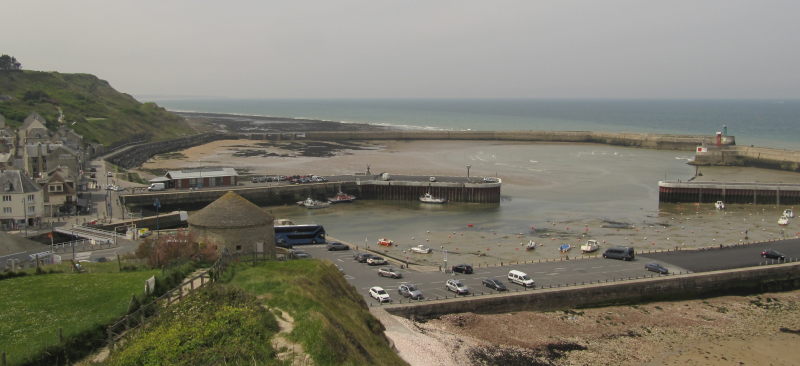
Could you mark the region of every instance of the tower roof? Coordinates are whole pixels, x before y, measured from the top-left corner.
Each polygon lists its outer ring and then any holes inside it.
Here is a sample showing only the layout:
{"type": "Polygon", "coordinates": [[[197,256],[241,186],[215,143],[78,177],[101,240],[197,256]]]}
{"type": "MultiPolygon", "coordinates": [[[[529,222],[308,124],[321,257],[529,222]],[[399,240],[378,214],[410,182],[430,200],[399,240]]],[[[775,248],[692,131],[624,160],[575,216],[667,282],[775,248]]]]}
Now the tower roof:
{"type": "Polygon", "coordinates": [[[272,224],[273,218],[270,214],[256,205],[232,191],[229,191],[221,197],[189,217],[188,222],[190,226],[196,226],[210,228],[238,228],[249,227],[272,224]]]}

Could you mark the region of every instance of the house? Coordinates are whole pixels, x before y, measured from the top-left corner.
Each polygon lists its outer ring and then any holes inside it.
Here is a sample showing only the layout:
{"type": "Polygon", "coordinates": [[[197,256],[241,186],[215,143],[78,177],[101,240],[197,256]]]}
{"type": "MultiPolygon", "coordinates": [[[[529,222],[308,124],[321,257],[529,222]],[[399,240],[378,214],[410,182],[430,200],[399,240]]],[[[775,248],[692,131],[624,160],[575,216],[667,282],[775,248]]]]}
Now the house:
{"type": "Polygon", "coordinates": [[[78,200],[76,186],[75,182],[67,167],[58,167],[46,173],[48,174],[43,178],[38,181],[44,193],[44,206],[45,210],[44,215],[49,217],[58,216],[65,214],[74,214],[77,210],[77,204],[78,200]]]}
{"type": "Polygon", "coordinates": [[[79,135],[73,130],[65,126],[61,126],[56,132],[52,140],[55,142],[59,142],[73,150],[80,150],[83,145],[83,136],[79,135]]]}
{"type": "Polygon", "coordinates": [[[196,188],[209,187],[234,186],[238,184],[238,175],[234,168],[222,167],[206,167],[202,168],[194,168],[172,171],[168,171],[164,177],[155,178],[150,180],[151,183],[165,183],[166,187],[173,188],[196,188]]]}
{"type": "Polygon", "coordinates": [[[18,129],[19,143],[21,145],[46,142],[49,140],[49,134],[48,130],[45,126],[46,120],[36,112],[32,112],[25,120],[22,126],[18,129]]]}
{"type": "Polygon", "coordinates": [[[23,168],[27,174],[33,177],[41,177],[47,172],[59,167],[67,167],[70,173],[74,175],[79,172],[82,165],[79,152],[68,147],[62,144],[39,143],[35,144],[26,144],[22,150],[22,156],[23,168]]]}
{"type": "Polygon", "coordinates": [[[41,188],[19,170],[0,170],[0,228],[7,230],[12,230],[27,226],[38,225],[44,215],[44,195],[41,188]]]}

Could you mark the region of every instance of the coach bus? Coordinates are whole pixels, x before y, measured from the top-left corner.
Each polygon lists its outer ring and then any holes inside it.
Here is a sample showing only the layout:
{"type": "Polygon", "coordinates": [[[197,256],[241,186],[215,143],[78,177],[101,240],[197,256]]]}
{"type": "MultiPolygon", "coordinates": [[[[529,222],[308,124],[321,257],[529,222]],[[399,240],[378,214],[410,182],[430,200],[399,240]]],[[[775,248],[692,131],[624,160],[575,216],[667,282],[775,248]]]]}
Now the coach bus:
{"type": "Polygon", "coordinates": [[[321,225],[277,225],[274,227],[275,231],[275,241],[277,246],[290,248],[294,245],[317,244],[326,244],[326,235],[324,227],[321,225]]]}

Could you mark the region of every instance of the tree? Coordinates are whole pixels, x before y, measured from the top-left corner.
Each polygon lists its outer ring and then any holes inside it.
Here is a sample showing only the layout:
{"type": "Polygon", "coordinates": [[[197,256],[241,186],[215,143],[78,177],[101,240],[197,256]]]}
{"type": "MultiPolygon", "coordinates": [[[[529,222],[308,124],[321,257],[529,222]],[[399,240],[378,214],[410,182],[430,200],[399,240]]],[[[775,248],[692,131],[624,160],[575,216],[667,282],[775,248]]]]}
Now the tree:
{"type": "Polygon", "coordinates": [[[180,230],[173,234],[161,235],[159,239],[155,240],[148,238],[140,244],[136,251],[137,258],[146,258],[150,267],[160,267],[168,263],[183,259],[194,260],[205,262],[212,262],[218,257],[216,245],[201,244],[196,241],[191,233],[185,230],[180,230]]]}
{"type": "Polygon", "coordinates": [[[0,58],[0,70],[5,71],[12,71],[21,70],[21,63],[17,61],[15,57],[3,54],[0,58]]]}

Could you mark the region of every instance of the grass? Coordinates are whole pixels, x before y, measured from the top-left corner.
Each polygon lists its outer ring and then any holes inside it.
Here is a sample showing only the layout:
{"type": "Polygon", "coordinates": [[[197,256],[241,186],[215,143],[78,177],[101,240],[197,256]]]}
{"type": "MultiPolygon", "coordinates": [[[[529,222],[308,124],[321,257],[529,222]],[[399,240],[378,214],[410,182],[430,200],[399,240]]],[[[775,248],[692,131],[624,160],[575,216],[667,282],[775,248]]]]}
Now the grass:
{"type": "Polygon", "coordinates": [[[279,330],[274,316],[260,305],[256,298],[238,289],[221,285],[205,287],[186,297],[180,302],[167,308],[146,327],[137,329],[118,351],[113,352],[106,364],[122,366],[133,365],[237,365],[241,364],[276,365],[282,364],[275,356],[269,340],[279,330]]]}
{"type": "Polygon", "coordinates": [[[7,352],[9,365],[19,364],[36,357],[49,347],[59,344],[58,329],[62,329],[65,340],[111,322],[126,313],[132,295],[142,293],[145,279],[160,272],[155,270],[114,273],[117,262],[110,263],[87,263],[88,274],[62,273],[24,276],[0,281],[0,339],[1,351],[7,352]]]}
{"type": "Polygon", "coordinates": [[[271,308],[279,308],[290,313],[295,320],[295,327],[289,338],[301,344],[317,365],[401,365],[406,364],[390,347],[383,334],[383,325],[371,315],[362,297],[344,279],[341,274],[331,262],[314,260],[298,260],[283,262],[268,262],[257,265],[238,265],[228,280],[233,284],[257,296],[271,308]]]}

